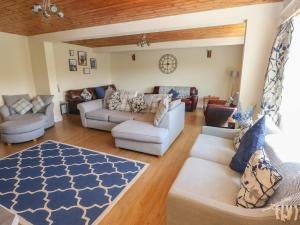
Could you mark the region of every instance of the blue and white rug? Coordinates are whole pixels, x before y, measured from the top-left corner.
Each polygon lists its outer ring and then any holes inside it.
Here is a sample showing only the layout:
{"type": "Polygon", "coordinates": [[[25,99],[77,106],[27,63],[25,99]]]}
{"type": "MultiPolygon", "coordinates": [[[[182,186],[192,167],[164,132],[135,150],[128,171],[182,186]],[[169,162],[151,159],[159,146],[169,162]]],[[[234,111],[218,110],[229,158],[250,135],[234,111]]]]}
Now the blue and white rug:
{"type": "Polygon", "coordinates": [[[119,157],[82,148],[52,141],[47,141],[40,144],[0,160],[0,204],[6,208],[17,214],[21,217],[21,222],[37,225],[77,225],[98,224],[105,215],[145,170],[148,165],[144,163],[119,157]]]}

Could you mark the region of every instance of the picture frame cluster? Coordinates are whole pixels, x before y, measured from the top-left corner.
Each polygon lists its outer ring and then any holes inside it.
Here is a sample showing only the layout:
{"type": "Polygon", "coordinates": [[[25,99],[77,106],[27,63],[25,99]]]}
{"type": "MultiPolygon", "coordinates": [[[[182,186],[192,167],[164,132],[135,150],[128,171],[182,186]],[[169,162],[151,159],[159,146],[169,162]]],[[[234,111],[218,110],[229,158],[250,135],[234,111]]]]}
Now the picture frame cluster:
{"type": "MultiPolygon", "coordinates": [[[[77,51],[77,59],[75,58],[69,58],[69,71],[74,72],[78,70],[78,66],[83,66],[83,74],[88,75],[86,74],[91,74],[91,70],[93,69],[97,69],[97,62],[96,58],[90,58],[90,67],[86,67],[88,66],[88,59],[87,52],[83,51],[77,51]]],[[[75,57],[75,51],[73,50],[69,50],[69,56],[71,57],[75,57]]]]}

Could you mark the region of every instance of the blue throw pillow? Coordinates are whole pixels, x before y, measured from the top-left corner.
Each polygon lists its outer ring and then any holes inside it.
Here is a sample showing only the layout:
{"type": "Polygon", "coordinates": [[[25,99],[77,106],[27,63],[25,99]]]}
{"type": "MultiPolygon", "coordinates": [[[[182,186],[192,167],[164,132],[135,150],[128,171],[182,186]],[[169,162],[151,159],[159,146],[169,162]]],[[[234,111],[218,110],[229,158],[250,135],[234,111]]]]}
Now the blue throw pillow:
{"type": "Polygon", "coordinates": [[[168,94],[172,94],[172,98],[175,99],[179,96],[179,92],[175,91],[177,90],[171,89],[168,93],[168,94]]]}
{"type": "Polygon", "coordinates": [[[238,172],[239,172],[243,173],[251,156],[257,151],[255,150],[261,149],[263,148],[265,140],[265,116],[264,116],[258,120],[244,135],[241,140],[240,145],[236,153],[232,159],[230,164],[230,168],[238,172]]]}
{"type": "Polygon", "coordinates": [[[94,89],[96,90],[95,91],[98,99],[100,99],[104,98],[105,94],[105,91],[103,87],[98,87],[94,89]]]}

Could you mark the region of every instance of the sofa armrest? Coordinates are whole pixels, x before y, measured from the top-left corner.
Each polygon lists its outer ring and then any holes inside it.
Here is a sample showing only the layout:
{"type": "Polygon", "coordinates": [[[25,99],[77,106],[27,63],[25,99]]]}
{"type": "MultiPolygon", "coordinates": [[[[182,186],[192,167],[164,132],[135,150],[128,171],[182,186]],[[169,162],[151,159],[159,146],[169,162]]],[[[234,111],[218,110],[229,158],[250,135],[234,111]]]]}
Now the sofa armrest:
{"type": "Polygon", "coordinates": [[[0,108],[0,118],[4,121],[6,117],[8,117],[10,114],[9,109],[6,105],[2,105],[0,108]]]}
{"type": "Polygon", "coordinates": [[[203,126],[202,129],[202,133],[205,134],[214,136],[228,139],[232,139],[236,136],[239,131],[239,129],[234,129],[222,128],[207,126],[203,126]]]}
{"type": "Polygon", "coordinates": [[[103,100],[101,99],[97,99],[99,100],[94,100],[86,102],[81,103],[77,105],[78,110],[79,110],[82,123],[83,126],[86,127],[87,127],[87,123],[86,119],[85,114],[92,111],[99,110],[103,108],[103,100]]]}
{"type": "Polygon", "coordinates": [[[54,125],[55,124],[54,115],[54,104],[53,102],[51,103],[50,104],[46,106],[44,114],[46,115],[47,119],[48,122],[47,127],[48,128],[54,125]]]}
{"type": "MultiPolygon", "coordinates": [[[[200,221],[206,221],[202,224],[228,224],[232,225],[234,224],[261,225],[281,225],[286,223],[279,220],[276,220],[275,211],[260,208],[252,209],[247,209],[240,207],[235,206],[224,202],[215,200],[205,196],[194,195],[190,193],[189,196],[178,195],[172,192],[168,194],[167,209],[167,224],[173,225],[177,225],[186,224],[185,221],[189,221],[189,225],[198,225],[200,221]]],[[[291,221],[286,222],[290,225],[295,225],[300,221],[291,221]]]]}

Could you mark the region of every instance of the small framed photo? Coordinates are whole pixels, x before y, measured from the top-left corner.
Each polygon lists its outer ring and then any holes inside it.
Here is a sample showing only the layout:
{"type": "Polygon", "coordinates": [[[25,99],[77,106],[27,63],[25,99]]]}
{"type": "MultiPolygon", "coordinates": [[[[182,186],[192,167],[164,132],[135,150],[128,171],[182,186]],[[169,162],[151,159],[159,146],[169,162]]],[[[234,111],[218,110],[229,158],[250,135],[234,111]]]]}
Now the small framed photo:
{"type": "Polygon", "coordinates": [[[74,56],[75,55],[75,51],[73,50],[69,50],[69,56],[74,56]]]}
{"type": "Polygon", "coordinates": [[[96,58],[90,58],[90,63],[91,69],[97,69],[97,62],[96,58]]]}
{"type": "Polygon", "coordinates": [[[87,66],[87,52],[82,51],[78,51],[78,65],[83,66],[87,66]]]}
{"type": "Polygon", "coordinates": [[[72,71],[77,71],[77,60],[75,59],[69,59],[69,70],[72,71]]]}
{"type": "Polygon", "coordinates": [[[83,68],[83,74],[91,74],[91,72],[90,68],[83,68]]]}

